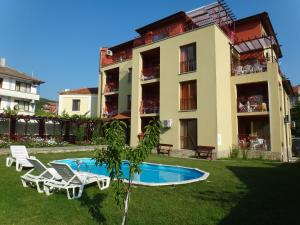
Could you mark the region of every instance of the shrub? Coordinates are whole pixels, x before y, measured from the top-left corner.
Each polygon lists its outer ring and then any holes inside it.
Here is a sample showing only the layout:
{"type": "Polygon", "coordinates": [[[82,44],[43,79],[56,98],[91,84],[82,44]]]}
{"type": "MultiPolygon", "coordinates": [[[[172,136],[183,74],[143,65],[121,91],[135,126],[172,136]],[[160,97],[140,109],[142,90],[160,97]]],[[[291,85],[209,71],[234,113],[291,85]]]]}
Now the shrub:
{"type": "Polygon", "coordinates": [[[239,146],[232,146],[230,152],[230,157],[233,158],[238,158],[240,149],[239,146]]]}

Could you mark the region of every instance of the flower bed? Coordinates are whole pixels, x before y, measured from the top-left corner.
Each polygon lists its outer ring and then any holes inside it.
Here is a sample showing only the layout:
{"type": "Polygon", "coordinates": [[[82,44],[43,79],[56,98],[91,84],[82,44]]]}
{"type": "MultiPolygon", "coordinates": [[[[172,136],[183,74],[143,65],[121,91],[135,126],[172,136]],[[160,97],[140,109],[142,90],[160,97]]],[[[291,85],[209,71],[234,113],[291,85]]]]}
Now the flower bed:
{"type": "Polygon", "coordinates": [[[65,146],[69,145],[69,143],[64,141],[61,141],[57,139],[53,138],[47,138],[47,139],[39,137],[23,137],[19,138],[15,141],[8,139],[10,138],[5,137],[1,137],[0,142],[0,148],[7,148],[11,145],[24,145],[27,147],[35,148],[40,147],[56,147],[65,146]]]}

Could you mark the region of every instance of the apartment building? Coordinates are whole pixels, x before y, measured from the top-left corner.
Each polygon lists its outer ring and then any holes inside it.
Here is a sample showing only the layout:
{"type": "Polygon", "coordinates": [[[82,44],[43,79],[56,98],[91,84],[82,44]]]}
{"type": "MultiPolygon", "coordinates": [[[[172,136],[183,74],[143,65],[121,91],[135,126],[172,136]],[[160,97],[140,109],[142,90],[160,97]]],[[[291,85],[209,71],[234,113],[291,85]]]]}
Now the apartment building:
{"type": "Polygon", "coordinates": [[[240,19],[236,19],[226,4],[222,0],[218,2],[187,12],[182,11],[137,29],[139,37],[119,45],[108,48],[100,48],[100,66],[99,101],[98,114],[103,118],[118,118],[119,114],[130,113],[130,117],[126,119],[130,127],[130,145],[136,146],[143,134],[145,125],[154,118],[161,120],[164,127],[160,137],[162,143],[173,144],[175,149],[195,149],[198,145],[215,146],[217,157],[228,157],[233,146],[238,146],[248,148],[270,155],[274,158],[286,161],[291,155],[290,103],[289,96],[292,92],[291,84],[281,72],[278,61],[283,56],[274,30],[267,12],[240,19]]]}
{"type": "Polygon", "coordinates": [[[60,115],[64,112],[68,113],[70,115],[85,115],[91,117],[96,117],[97,115],[98,92],[98,88],[93,87],[91,88],[83,88],[71,90],[67,89],[61,92],[60,91],[59,97],[58,110],[58,114],[60,115]]]}
{"type": "Polygon", "coordinates": [[[19,109],[19,114],[28,115],[33,115],[35,112],[35,103],[40,97],[38,90],[40,84],[44,83],[44,82],[33,77],[20,72],[14,69],[7,66],[5,58],[1,58],[0,63],[0,113],[4,113],[4,109],[10,108],[11,109],[19,109]]]}

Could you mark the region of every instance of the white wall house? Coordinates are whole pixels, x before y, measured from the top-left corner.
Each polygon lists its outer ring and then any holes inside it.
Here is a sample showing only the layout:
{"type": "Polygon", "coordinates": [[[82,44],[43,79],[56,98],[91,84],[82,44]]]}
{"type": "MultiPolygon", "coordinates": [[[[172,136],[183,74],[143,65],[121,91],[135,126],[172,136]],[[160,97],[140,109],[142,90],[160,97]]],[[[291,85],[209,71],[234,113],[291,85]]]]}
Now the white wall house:
{"type": "Polygon", "coordinates": [[[42,81],[37,79],[23,73],[19,72],[14,69],[7,67],[5,63],[5,59],[1,57],[0,62],[0,113],[3,113],[5,108],[18,109],[20,114],[27,115],[33,115],[35,111],[35,102],[40,99],[40,95],[38,93],[38,88],[40,84],[45,83],[42,81]]]}
{"type": "Polygon", "coordinates": [[[90,117],[96,117],[97,115],[97,110],[98,88],[80,88],[82,89],[70,90],[66,90],[60,93],[59,96],[59,101],[58,114],[61,115],[64,111],[68,113],[70,115],[85,115],[85,114],[90,117]]]}

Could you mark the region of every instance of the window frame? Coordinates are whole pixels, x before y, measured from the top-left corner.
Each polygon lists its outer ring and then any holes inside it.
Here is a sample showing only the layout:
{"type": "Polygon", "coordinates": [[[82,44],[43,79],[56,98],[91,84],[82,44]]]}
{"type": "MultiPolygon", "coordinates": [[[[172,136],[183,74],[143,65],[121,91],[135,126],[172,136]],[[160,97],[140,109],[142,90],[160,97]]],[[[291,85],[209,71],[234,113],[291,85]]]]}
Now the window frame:
{"type": "Polygon", "coordinates": [[[179,74],[190,73],[197,71],[197,46],[196,42],[195,42],[180,46],[179,51],[179,74]],[[193,47],[192,52],[193,57],[190,60],[189,57],[189,48],[190,48],[193,47]],[[184,57],[183,54],[185,51],[186,56],[184,57]],[[186,60],[182,60],[184,59],[182,58],[186,58],[186,60]],[[184,64],[184,68],[183,66],[184,64]]]}
{"type": "Polygon", "coordinates": [[[190,81],[186,81],[180,82],[180,96],[179,107],[179,111],[193,111],[197,110],[197,80],[188,80],[190,81]],[[187,97],[183,97],[183,90],[184,86],[182,85],[187,85],[186,90],[187,88],[187,97]],[[184,99],[186,101],[188,101],[183,104],[184,99]],[[194,96],[191,94],[194,93],[194,96]]]}
{"type": "Polygon", "coordinates": [[[72,111],[80,111],[80,103],[81,103],[80,99],[72,99],[72,111]]]}

